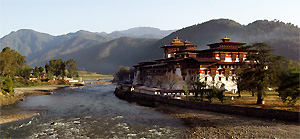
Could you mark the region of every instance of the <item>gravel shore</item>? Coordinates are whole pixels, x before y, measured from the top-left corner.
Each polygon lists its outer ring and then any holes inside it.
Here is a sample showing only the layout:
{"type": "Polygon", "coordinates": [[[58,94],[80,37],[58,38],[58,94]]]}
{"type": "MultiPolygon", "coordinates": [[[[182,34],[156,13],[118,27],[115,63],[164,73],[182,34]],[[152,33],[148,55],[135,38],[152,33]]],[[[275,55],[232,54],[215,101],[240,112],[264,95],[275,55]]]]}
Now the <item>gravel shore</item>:
{"type": "Polygon", "coordinates": [[[241,116],[223,114],[205,111],[184,108],[173,106],[160,105],[159,107],[155,108],[156,110],[170,115],[174,117],[179,118],[184,122],[189,129],[187,133],[182,138],[300,138],[300,128],[299,123],[292,123],[273,120],[260,119],[241,116]]]}
{"type": "Polygon", "coordinates": [[[0,118],[0,124],[2,124],[11,122],[25,119],[32,117],[38,114],[36,113],[27,113],[25,114],[17,114],[5,115],[1,115],[0,118]]]}
{"type": "Polygon", "coordinates": [[[15,95],[19,96],[17,95],[45,95],[46,93],[46,96],[48,91],[49,93],[49,91],[58,89],[63,88],[68,86],[66,85],[49,85],[45,86],[38,86],[24,87],[14,88],[15,94],[15,95]]]}

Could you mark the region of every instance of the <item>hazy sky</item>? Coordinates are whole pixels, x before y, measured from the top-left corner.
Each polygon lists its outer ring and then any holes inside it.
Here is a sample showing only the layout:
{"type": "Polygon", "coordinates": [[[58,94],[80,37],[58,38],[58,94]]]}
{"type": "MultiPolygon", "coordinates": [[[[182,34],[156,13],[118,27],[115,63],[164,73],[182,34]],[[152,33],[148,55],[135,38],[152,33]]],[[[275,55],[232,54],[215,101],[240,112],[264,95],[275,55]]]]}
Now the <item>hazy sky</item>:
{"type": "Polygon", "coordinates": [[[8,34],[12,31],[16,31],[20,29],[32,29],[36,31],[47,33],[54,35],[60,35],[81,30],[85,30],[93,32],[100,32],[104,31],[108,33],[117,30],[125,30],[130,28],[143,26],[160,28],[164,30],[177,29],[208,21],[212,19],[226,18],[234,20],[242,24],[246,25],[256,20],[264,20],[262,19],[272,20],[276,19],[287,23],[288,22],[300,26],[300,0],[0,0],[0,38],[8,34]]]}

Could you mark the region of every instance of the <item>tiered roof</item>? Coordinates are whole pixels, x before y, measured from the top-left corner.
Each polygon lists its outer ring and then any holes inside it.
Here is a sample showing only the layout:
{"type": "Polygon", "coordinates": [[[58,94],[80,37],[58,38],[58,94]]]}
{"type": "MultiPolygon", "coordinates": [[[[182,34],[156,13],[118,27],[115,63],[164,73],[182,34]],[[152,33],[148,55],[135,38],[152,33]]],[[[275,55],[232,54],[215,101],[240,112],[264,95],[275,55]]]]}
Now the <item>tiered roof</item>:
{"type": "Polygon", "coordinates": [[[190,41],[187,41],[187,40],[183,42],[182,42],[180,38],[179,40],[177,36],[176,38],[172,40],[172,41],[169,45],[165,45],[160,48],[176,48],[189,45],[190,46],[198,47],[196,46],[198,45],[190,45],[190,41]]]}
{"type": "MultiPolygon", "coordinates": [[[[209,47],[210,45],[210,49],[203,50],[187,49],[187,46],[197,47],[197,45],[190,45],[189,41],[182,42],[178,37],[174,38],[170,44],[171,45],[165,45],[160,48],[182,48],[184,49],[180,49],[180,51],[173,52],[177,54],[186,53],[198,53],[198,55],[202,55],[200,53],[207,54],[207,52],[221,51],[228,52],[238,52],[253,51],[257,51],[254,49],[243,49],[245,48],[241,47],[247,43],[231,42],[230,41],[231,39],[226,36],[222,40],[221,38],[222,42],[212,43],[214,44],[208,44],[209,47]]],[[[160,67],[168,65],[168,63],[180,62],[193,62],[191,63],[197,62],[201,63],[205,65],[210,64],[221,64],[221,65],[225,64],[230,64],[234,65],[237,64],[241,64],[238,62],[227,62],[221,61],[213,57],[209,58],[189,57],[184,58],[182,57],[169,57],[171,58],[166,58],[158,59],[154,61],[141,62],[134,66],[135,67],[142,67],[146,68],[151,67],[160,67]]]]}
{"type": "Polygon", "coordinates": [[[209,44],[207,45],[211,48],[209,49],[216,48],[225,48],[223,47],[228,48],[232,48],[236,49],[242,46],[243,45],[247,44],[246,43],[230,42],[231,38],[227,38],[227,36],[224,36],[226,37],[222,39],[221,38],[222,42],[212,43],[214,44],[209,44]]]}

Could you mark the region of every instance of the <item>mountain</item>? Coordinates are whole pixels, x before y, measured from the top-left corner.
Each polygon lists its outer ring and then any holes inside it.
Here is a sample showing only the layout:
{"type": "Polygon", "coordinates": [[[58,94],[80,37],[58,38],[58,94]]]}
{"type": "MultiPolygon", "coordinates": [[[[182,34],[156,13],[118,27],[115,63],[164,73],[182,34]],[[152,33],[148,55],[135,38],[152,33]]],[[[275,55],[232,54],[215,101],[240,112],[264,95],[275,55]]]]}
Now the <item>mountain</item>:
{"type": "Polygon", "coordinates": [[[127,30],[119,31],[115,31],[109,34],[101,32],[103,33],[101,34],[105,34],[109,36],[110,37],[116,38],[125,37],[144,38],[151,38],[160,39],[166,36],[175,31],[176,30],[161,30],[157,28],[147,27],[135,27],[137,28],[132,28],[127,30]]]}
{"type": "Polygon", "coordinates": [[[175,31],[176,30],[161,30],[157,28],[147,27],[135,27],[137,28],[132,28],[127,30],[121,31],[119,32],[126,34],[131,36],[129,37],[145,38],[155,38],[159,39],[164,37],[175,31]]]}
{"type": "Polygon", "coordinates": [[[68,35],[58,36],[59,37],[65,37],[70,38],[61,43],[51,47],[51,49],[48,49],[44,51],[41,51],[38,53],[28,56],[26,60],[27,60],[29,65],[35,65],[35,64],[40,62],[41,61],[49,61],[49,59],[53,59],[55,57],[59,57],[64,55],[67,54],[79,51],[86,49],[95,45],[101,44],[103,43],[111,40],[112,39],[106,36],[102,36],[101,34],[93,33],[81,30],[81,31],[76,32],[67,34],[68,35]]]}
{"type": "MultiPolygon", "coordinates": [[[[115,69],[120,65],[131,67],[139,62],[153,60],[163,57],[163,51],[160,47],[170,43],[174,38],[178,37],[183,40],[189,40],[193,44],[198,45],[197,49],[208,49],[207,44],[218,42],[221,38],[228,37],[234,42],[244,42],[248,45],[257,42],[264,42],[270,45],[275,50],[274,53],[293,60],[299,60],[300,34],[300,28],[290,23],[285,23],[277,21],[258,20],[247,25],[242,25],[232,20],[226,19],[215,19],[199,24],[183,28],[175,31],[161,39],[154,39],[156,35],[164,35],[160,29],[143,27],[130,29],[122,31],[116,31],[109,34],[103,32],[99,33],[95,33],[81,30],[77,32],[59,36],[52,36],[48,34],[38,32],[31,30],[21,30],[8,34],[0,40],[0,45],[1,49],[8,46],[18,51],[22,54],[27,56],[26,61],[31,66],[43,66],[50,60],[56,58],[63,58],[65,61],[71,58],[76,60],[78,64],[78,69],[108,74],[115,73],[115,69]],[[152,38],[145,37],[152,35],[152,38]],[[123,37],[125,36],[132,36],[130,37],[123,37]]],[[[170,32],[164,32],[167,34],[170,32]]]]}
{"type": "MultiPolygon", "coordinates": [[[[73,52],[80,49],[77,48],[82,46],[84,42],[92,41],[96,42],[95,41],[99,43],[106,42],[112,39],[111,37],[101,35],[100,33],[94,33],[81,30],[77,32],[64,35],[57,36],[53,36],[45,33],[41,33],[33,30],[27,29],[22,29],[15,32],[12,32],[0,39],[0,48],[1,50],[6,47],[9,47],[21,53],[22,55],[27,56],[27,61],[29,62],[33,60],[39,56],[43,55],[49,51],[56,55],[60,55],[60,53],[66,53],[73,52]],[[63,52],[57,50],[67,50],[63,52]],[[57,49],[54,52],[53,49],[57,49]],[[67,48],[71,48],[72,49],[67,49],[67,48]]],[[[90,45],[86,45],[86,47],[90,47],[90,45]]]]}
{"type": "MultiPolygon", "coordinates": [[[[158,41],[158,39],[135,38],[127,37],[122,37],[117,39],[112,40],[105,43],[94,45],[91,47],[78,51],[61,55],[54,55],[51,59],[62,58],[63,60],[67,60],[71,58],[77,61],[79,70],[84,70],[102,73],[105,74],[110,74],[115,73],[116,68],[120,65],[132,66],[133,63],[137,63],[141,60],[148,59],[148,56],[142,54],[148,53],[154,43],[158,41]]],[[[46,58],[45,59],[41,58],[33,64],[42,66],[50,60],[46,58]]]]}
{"type": "Polygon", "coordinates": [[[55,42],[59,45],[60,41],[55,39],[56,38],[48,34],[44,33],[37,32],[33,30],[25,29],[21,29],[16,32],[12,32],[8,35],[4,36],[0,41],[1,41],[1,45],[0,46],[1,50],[5,47],[9,47],[18,51],[21,52],[22,55],[27,56],[32,53],[34,53],[51,46],[52,45],[56,45],[50,42],[55,42]]]}
{"type": "Polygon", "coordinates": [[[122,37],[148,38],[161,38],[169,34],[175,30],[161,30],[156,28],[146,27],[139,27],[121,31],[115,31],[109,34],[105,33],[106,32],[97,33],[81,30],[74,33],[69,33],[65,35],[55,36],[50,35],[45,33],[38,32],[30,29],[21,29],[15,32],[14,31],[0,39],[0,47],[1,51],[4,47],[9,47],[18,51],[23,55],[28,57],[27,59],[30,63],[34,63],[34,59],[38,58],[46,53],[46,58],[51,58],[50,54],[51,55],[59,55],[76,51],[84,47],[89,47],[96,44],[105,42],[122,37]],[[63,48],[66,46],[72,49],[63,48]],[[92,41],[89,44],[88,41],[92,41]],[[66,52],[63,50],[66,49],[66,52]]]}

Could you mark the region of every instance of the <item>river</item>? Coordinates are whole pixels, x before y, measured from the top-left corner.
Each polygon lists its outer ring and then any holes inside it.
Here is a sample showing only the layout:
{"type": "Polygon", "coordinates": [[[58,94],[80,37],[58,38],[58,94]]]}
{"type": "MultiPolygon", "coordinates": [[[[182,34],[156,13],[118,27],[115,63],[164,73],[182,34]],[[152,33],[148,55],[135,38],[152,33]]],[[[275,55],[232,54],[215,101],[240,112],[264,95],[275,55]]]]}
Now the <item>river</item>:
{"type": "Polygon", "coordinates": [[[53,91],[55,92],[51,95],[35,96],[29,96],[25,101],[21,101],[13,105],[5,106],[1,106],[1,114],[19,113],[26,112],[37,112],[39,115],[27,119],[9,123],[2,124],[0,134],[1,138],[56,138],[180,138],[182,134],[186,129],[183,122],[166,114],[161,113],[147,107],[140,106],[134,103],[129,103],[114,96],[113,92],[116,86],[112,85],[107,85],[100,84],[96,85],[88,85],[82,88],[67,88],[53,91]]]}

